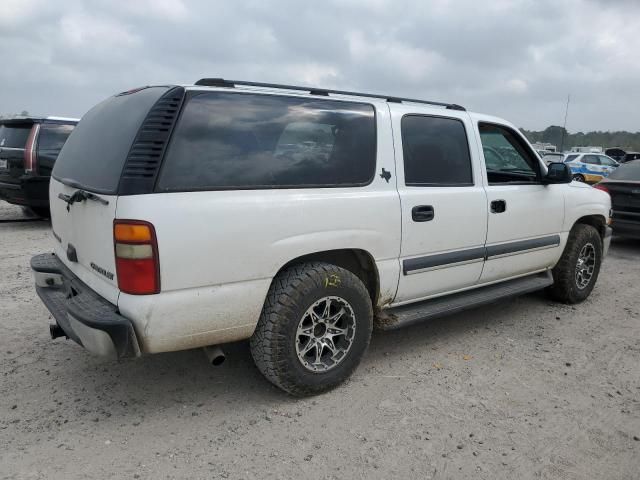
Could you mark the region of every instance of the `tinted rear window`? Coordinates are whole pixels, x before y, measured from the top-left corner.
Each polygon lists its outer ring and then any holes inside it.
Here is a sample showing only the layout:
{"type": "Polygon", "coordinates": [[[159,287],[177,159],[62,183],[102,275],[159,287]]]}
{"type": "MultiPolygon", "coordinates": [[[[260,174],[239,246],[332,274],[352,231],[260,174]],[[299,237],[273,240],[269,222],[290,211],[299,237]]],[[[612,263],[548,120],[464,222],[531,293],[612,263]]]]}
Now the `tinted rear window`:
{"type": "Polygon", "coordinates": [[[463,123],[458,119],[433,117],[414,115],[404,116],[401,123],[405,174],[405,184],[409,186],[436,186],[459,185],[472,185],[472,170],[467,137],[463,123]]]}
{"type": "Polygon", "coordinates": [[[623,180],[640,181],[640,160],[636,160],[628,163],[623,164],[611,173],[608,178],[616,180],[623,180]]]}
{"type": "Polygon", "coordinates": [[[0,125],[0,147],[13,148],[24,148],[26,144],[32,126],[31,124],[17,125],[8,125],[0,125]]]}
{"type": "Polygon", "coordinates": [[[174,132],[164,161],[157,188],[166,191],[247,188],[271,188],[363,185],[372,181],[376,159],[376,141],[375,118],[373,105],[304,98],[236,93],[212,92],[195,95],[185,106],[174,132]]]}
{"type": "Polygon", "coordinates": [[[85,114],[64,145],[53,170],[54,178],[71,185],[100,193],[112,194],[116,192],[124,164],[135,137],[150,108],[167,91],[169,87],[150,87],[127,94],[122,94],[111,97],[94,107],[85,114]]]}
{"type": "Polygon", "coordinates": [[[74,127],[73,125],[55,124],[43,124],[40,129],[38,144],[38,150],[56,151],[60,151],[72,131],[74,127]]]}

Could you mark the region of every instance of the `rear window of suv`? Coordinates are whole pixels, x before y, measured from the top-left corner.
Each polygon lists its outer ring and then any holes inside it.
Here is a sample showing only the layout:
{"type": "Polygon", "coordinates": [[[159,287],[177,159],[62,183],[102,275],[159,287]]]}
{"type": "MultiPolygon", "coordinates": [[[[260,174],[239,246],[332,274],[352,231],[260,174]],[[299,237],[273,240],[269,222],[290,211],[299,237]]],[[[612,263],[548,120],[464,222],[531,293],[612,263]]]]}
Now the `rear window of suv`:
{"type": "Polygon", "coordinates": [[[75,187],[106,194],[116,193],[124,165],[133,142],[150,109],[163,94],[168,91],[168,87],[148,87],[110,97],[87,112],[69,136],[61,151],[53,169],[52,176],[62,182],[75,187]]]}
{"type": "Polygon", "coordinates": [[[158,191],[175,191],[262,188],[293,188],[367,185],[373,178],[376,160],[376,133],[374,107],[369,104],[305,98],[239,93],[211,92],[194,95],[186,104],[174,131],[162,168],[157,187],[158,191]]]}
{"type": "Polygon", "coordinates": [[[24,148],[27,142],[32,126],[31,124],[18,124],[14,125],[8,124],[0,124],[0,148],[4,147],[7,148],[24,148]]]}

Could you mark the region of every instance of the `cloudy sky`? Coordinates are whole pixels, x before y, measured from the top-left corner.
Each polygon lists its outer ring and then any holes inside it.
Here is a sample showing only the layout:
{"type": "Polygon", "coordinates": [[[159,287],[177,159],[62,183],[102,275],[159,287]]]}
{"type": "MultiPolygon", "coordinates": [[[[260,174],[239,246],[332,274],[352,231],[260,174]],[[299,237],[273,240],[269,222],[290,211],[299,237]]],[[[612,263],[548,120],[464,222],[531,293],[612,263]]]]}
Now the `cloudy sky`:
{"type": "Polygon", "coordinates": [[[311,85],[329,88],[351,89],[455,102],[473,110],[505,117],[522,127],[535,130],[562,123],[567,94],[572,94],[567,128],[571,131],[640,129],[640,0],[489,0],[325,0],[321,1],[285,0],[222,1],[196,0],[2,0],[0,6],[0,113],[28,112],[42,114],[80,116],[90,107],[111,94],[146,84],[191,83],[204,76],[311,85]]]}

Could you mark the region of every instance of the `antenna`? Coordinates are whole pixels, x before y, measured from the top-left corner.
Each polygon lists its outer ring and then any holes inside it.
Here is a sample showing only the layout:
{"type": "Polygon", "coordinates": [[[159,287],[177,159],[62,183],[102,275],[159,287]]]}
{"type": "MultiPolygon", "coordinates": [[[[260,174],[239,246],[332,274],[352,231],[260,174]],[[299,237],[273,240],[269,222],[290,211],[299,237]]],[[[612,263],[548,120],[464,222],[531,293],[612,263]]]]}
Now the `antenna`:
{"type": "Polygon", "coordinates": [[[560,152],[562,153],[564,150],[564,140],[565,136],[566,128],[570,99],[570,95],[568,95],[567,100],[565,114],[564,123],[563,127],[561,145],[560,152]]]}

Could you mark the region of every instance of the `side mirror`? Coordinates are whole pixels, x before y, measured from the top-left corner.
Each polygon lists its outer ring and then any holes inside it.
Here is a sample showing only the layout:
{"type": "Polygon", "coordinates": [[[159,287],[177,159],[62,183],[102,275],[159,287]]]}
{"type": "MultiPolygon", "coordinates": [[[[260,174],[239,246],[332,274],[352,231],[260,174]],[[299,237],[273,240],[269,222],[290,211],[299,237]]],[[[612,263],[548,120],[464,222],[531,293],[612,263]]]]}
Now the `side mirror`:
{"type": "Polygon", "coordinates": [[[570,183],[572,180],[572,175],[571,168],[567,164],[560,162],[552,162],[547,165],[548,170],[547,174],[544,178],[544,183],[549,184],[559,184],[570,183]]]}

